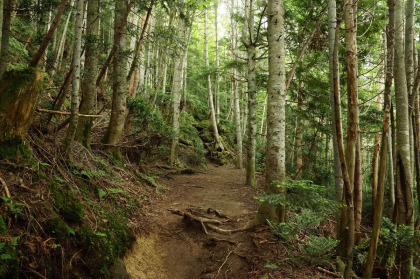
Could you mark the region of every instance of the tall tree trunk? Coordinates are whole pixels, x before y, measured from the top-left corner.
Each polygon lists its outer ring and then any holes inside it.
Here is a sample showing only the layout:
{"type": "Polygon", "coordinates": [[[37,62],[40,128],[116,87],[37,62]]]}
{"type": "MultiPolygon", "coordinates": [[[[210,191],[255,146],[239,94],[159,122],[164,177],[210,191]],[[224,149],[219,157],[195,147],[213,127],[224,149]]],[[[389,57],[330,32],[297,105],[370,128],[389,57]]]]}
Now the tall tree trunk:
{"type": "Polygon", "coordinates": [[[64,142],[64,150],[67,156],[70,154],[71,144],[74,138],[76,131],[78,123],[79,117],[79,105],[80,103],[79,96],[81,64],[80,62],[81,58],[81,46],[83,26],[83,16],[84,0],[77,0],[76,7],[77,8],[76,13],[75,25],[74,34],[74,44],[72,65],[73,71],[72,87],[71,98],[71,113],[69,125],[64,142]]]}
{"type": "MultiPolygon", "coordinates": [[[[179,164],[178,154],[179,134],[180,131],[179,126],[180,102],[181,98],[181,93],[183,80],[182,75],[184,63],[183,64],[184,52],[188,51],[188,47],[187,45],[180,48],[181,50],[175,58],[174,61],[174,73],[172,85],[172,103],[173,113],[172,111],[173,130],[174,132],[172,140],[171,152],[170,161],[172,165],[179,164]]],[[[179,38],[187,39],[187,32],[188,34],[186,23],[183,15],[178,18],[177,30],[177,34],[179,38]]]]}
{"type": "MultiPolygon", "coordinates": [[[[213,130],[214,137],[216,142],[216,150],[219,149],[223,151],[224,147],[220,138],[218,130],[216,117],[214,103],[210,73],[208,73],[207,76],[207,85],[208,97],[211,114],[211,118],[213,130]]],[[[205,27],[204,25],[205,31],[205,46],[204,44],[205,52],[205,59],[207,68],[209,68],[209,60],[208,45],[208,41],[207,14],[207,9],[204,10],[205,16],[205,23],[204,21],[205,27]]]]}
{"type": "MultiPolygon", "coordinates": [[[[266,153],[266,183],[265,192],[268,194],[278,194],[285,195],[285,189],[281,187],[277,187],[278,183],[285,182],[285,104],[286,90],[285,55],[284,4],[282,0],[268,0],[267,12],[268,18],[268,60],[269,68],[267,118],[268,127],[266,153]]],[[[263,202],[260,206],[258,214],[258,221],[262,223],[268,219],[276,223],[285,221],[285,205],[272,205],[267,202],[263,202]]]]}
{"type": "Polygon", "coordinates": [[[369,251],[363,275],[363,279],[370,279],[372,276],[372,272],[375,260],[381,224],[384,201],[385,186],[386,178],[387,156],[389,142],[390,115],[391,103],[392,68],[393,48],[393,27],[394,23],[393,14],[393,10],[389,9],[389,13],[388,36],[387,40],[386,71],[384,102],[384,114],[381,144],[379,165],[378,170],[379,178],[378,176],[377,193],[374,204],[374,212],[372,234],[370,241],[369,251]]]}
{"type": "MultiPolygon", "coordinates": [[[[414,228],[413,174],[411,170],[410,137],[410,126],[408,102],[407,80],[404,57],[403,20],[404,0],[395,0],[395,57],[394,68],[396,111],[396,120],[397,132],[396,136],[397,154],[397,180],[396,199],[397,215],[396,222],[398,226],[405,225],[414,228]]],[[[412,248],[398,243],[395,264],[393,271],[393,278],[410,278],[410,272],[412,264],[412,248]]]]}
{"type": "MultiPolygon", "coordinates": [[[[115,11],[115,17],[119,16],[118,22],[122,25],[114,26],[114,40],[112,48],[109,54],[107,59],[103,65],[100,71],[96,80],[96,84],[98,87],[102,79],[105,75],[107,69],[111,62],[113,58],[117,53],[121,53],[120,47],[123,45],[120,41],[122,40],[126,40],[126,34],[125,30],[129,13],[130,13],[133,0],[128,0],[128,2],[125,0],[118,0],[123,2],[119,4],[116,3],[116,7],[121,5],[125,6],[121,8],[120,7],[121,11],[115,11]],[[118,13],[122,13],[121,15],[118,13]]],[[[113,21],[117,22],[117,18],[113,21]]],[[[124,50],[126,47],[124,45],[124,50]]]]}
{"type": "Polygon", "coordinates": [[[343,234],[346,263],[344,278],[347,279],[351,276],[353,261],[353,254],[355,238],[355,213],[357,209],[355,209],[354,198],[355,184],[359,179],[356,175],[358,172],[357,168],[360,163],[360,154],[357,156],[359,137],[359,118],[358,99],[357,76],[357,59],[356,36],[356,14],[357,2],[354,0],[344,0],[344,16],[346,32],[345,40],[346,44],[346,61],[348,106],[347,119],[348,124],[347,129],[346,156],[346,164],[349,177],[349,184],[347,189],[345,189],[345,198],[346,210],[343,211],[342,220],[348,220],[344,226],[343,234]]]}
{"type": "MultiPolygon", "coordinates": [[[[236,168],[243,169],[243,154],[241,120],[240,96],[239,95],[239,84],[237,78],[237,69],[233,67],[232,71],[231,86],[231,95],[230,106],[229,111],[227,117],[228,120],[235,119],[236,145],[236,158],[237,156],[236,164],[236,168]]],[[[232,59],[236,59],[237,53],[237,31],[238,33],[236,22],[233,16],[236,8],[234,0],[231,0],[231,35],[232,55],[232,59]]]]}
{"type": "Polygon", "coordinates": [[[4,74],[7,68],[8,58],[9,45],[9,41],[11,30],[11,16],[16,0],[5,0],[4,3],[4,10],[2,9],[3,16],[2,23],[2,31],[1,44],[0,67],[0,77],[4,74]]]}
{"type": "Polygon", "coordinates": [[[215,88],[215,102],[216,118],[218,124],[220,120],[220,78],[219,69],[220,65],[219,56],[219,50],[218,29],[218,0],[215,0],[215,4],[214,8],[215,12],[215,32],[216,62],[216,67],[215,88]]]}
{"type": "Polygon", "coordinates": [[[255,161],[256,151],[257,117],[257,100],[256,69],[256,38],[254,34],[254,0],[248,0],[248,12],[246,12],[246,17],[247,21],[245,25],[248,31],[246,33],[248,38],[245,43],[247,50],[247,70],[248,78],[247,82],[248,86],[248,128],[247,133],[248,137],[247,154],[247,161],[246,184],[254,188],[256,187],[255,173],[256,163],[255,161]]]}
{"type": "MultiPolygon", "coordinates": [[[[335,193],[336,201],[342,202],[343,192],[343,181],[339,155],[338,150],[337,136],[338,132],[337,133],[336,118],[341,122],[341,107],[338,108],[338,110],[334,110],[334,95],[337,94],[340,100],[340,85],[335,86],[334,83],[335,82],[339,83],[339,75],[338,52],[333,51],[339,43],[338,36],[336,34],[338,30],[336,8],[336,0],[329,0],[328,5],[329,38],[329,68],[330,96],[330,100],[331,108],[333,109],[332,114],[333,145],[334,157],[334,166],[335,188],[335,193]],[[338,92],[334,92],[334,90],[338,90],[338,92]]],[[[340,130],[340,135],[342,132],[340,130]]]]}
{"type": "MultiPolygon", "coordinates": [[[[92,114],[95,108],[96,96],[96,84],[91,81],[96,79],[98,60],[98,47],[99,25],[98,15],[99,5],[99,0],[91,0],[88,2],[87,15],[87,23],[86,34],[88,39],[85,44],[86,56],[83,79],[82,82],[82,99],[80,109],[80,114],[92,114]]],[[[75,139],[90,149],[92,120],[91,118],[81,118],[78,123],[78,127],[75,139]]]]}
{"type": "Polygon", "coordinates": [[[51,73],[51,76],[54,76],[55,72],[59,70],[61,63],[64,51],[64,44],[65,44],[68,27],[73,11],[74,0],[71,0],[70,7],[71,8],[67,16],[65,24],[63,30],[61,38],[59,44],[56,56],[56,59],[54,64],[53,69],[51,73]]]}
{"type": "MultiPolygon", "coordinates": [[[[127,19],[127,11],[130,7],[131,0],[128,2],[125,0],[120,0],[115,3],[114,40],[114,45],[116,49],[113,61],[113,90],[112,107],[110,120],[104,140],[105,143],[114,146],[109,150],[119,155],[119,149],[117,146],[120,142],[122,138],[125,120],[126,112],[127,82],[126,83],[127,71],[127,56],[125,52],[127,46],[126,41],[126,37],[127,37],[125,28],[127,19]]],[[[97,79],[98,82],[99,77],[97,79]]]]}
{"type": "MultiPolygon", "coordinates": [[[[297,114],[296,119],[296,173],[301,173],[301,170],[303,166],[302,141],[303,137],[302,122],[302,118],[298,115],[302,112],[301,111],[303,104],[303,95],[302,97],[303,91],[303,83],[301,82],[299,83],[298,96],[297,114]]],[[[299,176],[296,176],[297,180],[299,176]]]]}
{"type": "Polygon", "coordinates": [[[1,55],[1,46],[3,43],[2,39],[3,29],[4,11],[5,4],[7,4],[8,0],[4,1],[5,0],[0,0],[0,44],[1,42],[0,49],[0,59],[1,59],[0,63],[0,79],[2,75],[3,72],[5,72],[1,70],[2,66],[3,68],[5,67],[1,65],[3,64],[1,63],[5,63],[7,61],[3,61],[3,57],[1,55]]]}

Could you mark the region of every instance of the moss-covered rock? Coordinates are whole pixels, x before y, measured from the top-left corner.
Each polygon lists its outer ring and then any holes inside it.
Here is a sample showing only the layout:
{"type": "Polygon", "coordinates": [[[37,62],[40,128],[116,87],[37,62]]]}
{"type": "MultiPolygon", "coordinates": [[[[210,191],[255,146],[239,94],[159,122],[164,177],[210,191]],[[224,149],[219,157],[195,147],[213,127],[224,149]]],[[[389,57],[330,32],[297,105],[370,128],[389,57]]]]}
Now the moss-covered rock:
{"type": "Polygon", "coordinates": [[[126,269],[126,267],[124,263],[121,259],[116,259],[110,269],[110,278],[117,279],[130,279],[131,277],[128,273],[126,269]]]}
{"type": "Polygon", "coordinates": [[[27,163],[34,164],[34,161],[31,150],[28,143],[18,138],[12,140],[6,140],[0,143],[0,160],[8,160],[15,163],[27,163]]]}
{"type": "Polygon", "coordinates": [[[83,225],[77,233],[77,237],[81,240],[83,246],[88,255],[85,258],[88,269],[91,270],[92,275],[110,277],[110,269],[115,261],[125,253],[129,246],[135,239],[131,229],[127,225],[127,220],[123,215],[107,213],[103,216],[108,221],[100,223],[97,232],[93,231],[91,227],[86,224],[83,225]]]}
{"type": "Polygon", "coordinates": [[[64,238],[70,235],[73,231],[68,225],[61,217],[57,215],[53,218],[48,220],[47,223],[47,231],[59,238],[64,238]]]}
{"type": "Polygon", "coordinates": [[[57,212],[61,214],[66,220],[74,222],[80,222],[84,216],[84,210],[83,203],[78,199],[68,190],[63,188],[59,185],[55,184],[51,184],[49,187],[53,195],[54,201],[54,207],[57,212]]]}

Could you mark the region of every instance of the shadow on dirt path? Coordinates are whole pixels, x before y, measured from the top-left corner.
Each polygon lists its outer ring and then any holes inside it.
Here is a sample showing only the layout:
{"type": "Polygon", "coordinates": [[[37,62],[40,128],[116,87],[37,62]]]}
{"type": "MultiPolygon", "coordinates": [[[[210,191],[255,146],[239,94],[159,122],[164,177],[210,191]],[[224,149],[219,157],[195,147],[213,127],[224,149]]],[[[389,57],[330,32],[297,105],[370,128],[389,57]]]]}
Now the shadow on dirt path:
{"type": "Polygon", "coordinates": [[[169,210],[177,210],[190,213],[200,218],[207,218],[220,222],[217,227],[228,230],[243,227],[255,216],[258,204],[254,198],[256,191],[245,186],[245,173],[230,166],[218,167],[210,164],[206,172],[190,175],[171,175],[168,179],[160,182],[170,187],[168,191],[162,195],[162,200],[156,202],[152,205],[152,209],[148,214],[148,224],[145,232],[138,235],[135,244],[125,258],[127,269],[132,278],[139,279],[170,279],[250,278],[252,274],[252,262],[254,258],[256,238],[251,231],[244,231],[231,234],[224,234],[214,231],[204,224],[205,230],[199,222],[174,214],[169,210]]]}

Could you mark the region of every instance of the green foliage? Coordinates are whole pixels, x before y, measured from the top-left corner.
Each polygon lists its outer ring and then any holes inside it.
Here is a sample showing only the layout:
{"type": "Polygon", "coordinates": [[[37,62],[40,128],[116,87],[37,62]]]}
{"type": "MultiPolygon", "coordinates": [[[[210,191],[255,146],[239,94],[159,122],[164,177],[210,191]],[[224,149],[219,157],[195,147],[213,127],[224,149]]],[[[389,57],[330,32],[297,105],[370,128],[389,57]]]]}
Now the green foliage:
{"type": "Polygon", "coordinates": [[[289,243],[299,239],[299,251],[297,251],[295,246],[286,245],[289,250],[291,263],[299,267],[303,264],[318,265],[326,264],[332,262],[334,257],[335,249],[339,241],[332,238],[323,236],[320,226],[327,216],[307,209],[301,209],[299,214],[292,213],[290,219],[286,222],[275,225],[269,221],[269,224],[273,230],[275,235],[279,237],[281,241],[289,243]]]}
{"type": "Polygon", "coordinates": [[[142,99],[136,98],[127,98],[127,107],[133,115],[134,119],[134,123],[132,132],[139,132],[137,131],[145,132],[149,132],[158,133],[164,136],[168,137],[172,137],[172,128],[166,122],[163,118],[162,113],[158,110],[153,110],[150,103],[142,99]]]}
{"type": "Polygon", "coordinates": [[[25,204],[17,202],[15,202],[11,199],[4,196],[0,198],[6,205],[8,209],[8,213],[11,214],[23,215],[24,214],[22,210],[23,207],[25,207],[25,204]]]}
{"type": "Polygon", "coordinates": [[[286,195],[278,194],[271,194],[256,198],[261,202],[267,201],[271,204],[286,204],[291,207],[292,210],[296,210],[302,208],[306,208],[315,212],[332,213],[336,211],[341,204],[336,202],[336,201],[325,198],[326,187],[322,186],[316,185],[311,181],[307,180],[291,180],[283,183],[277,182],[272,183],[276,183],[278,188],[286,189],[287,193],[286,195]]]}
{"type": "Polygon", "coordinates": [[[302,209],[301,214],[293,214],[287,222],[279,223],[277,226],[273,223],[269,222],[269,224],[274,231],[274,234],[284,241],[288,241],[292,238],[298,238],[299,233],[306,232],[312,234],[320,233],[319,229],[319,225],[325,218],[325,216],[316,213],[310,210],[306,209],[302,209]]]}
{"type": "Polygon", "coordinates": [[[0,242],[0,278],[18,278],[17,272],[18,272],[19,265],[18,267],[18,261],[16,249],[17,243],[17,237],[14,237],[9,240],[4,242],[0,242]]]}
{"type": "Polygon", "coordinates": [[[70,191],[66,189],[59,185],[53,183],[49,187],[53,195],[54,201],[54,208],[56,212],[61,213],[64,218],[72,222],[80,222],[84,216],[84,207],[82,202],[70,191]]]}

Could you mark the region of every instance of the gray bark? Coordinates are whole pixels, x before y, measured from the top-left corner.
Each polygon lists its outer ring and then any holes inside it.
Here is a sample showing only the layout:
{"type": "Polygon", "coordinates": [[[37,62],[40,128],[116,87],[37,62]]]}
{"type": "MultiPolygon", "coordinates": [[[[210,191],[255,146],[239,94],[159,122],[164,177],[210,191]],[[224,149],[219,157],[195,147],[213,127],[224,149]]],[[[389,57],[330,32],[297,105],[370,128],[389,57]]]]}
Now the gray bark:
{"type": "MultiPolygon", "coordinates": [[[[171,152],[170,161],[172,165],[180,164],[179,163],[178,155],[179,135],[180,130],[179,125],[180,106],[181,94],[183,80],[182,76],[184,63],[183,59],[184,57],[184,52],[186,52],[188,48],[188,45],[185,45],[180,48],[180,51],[174,60],[174,73],[172,87],[172,116],[173,132],[174,132],[172,140],[171,152]]],[[[187,28],[184,17],[179,17],[177,26],[177,33],[178,37],[187,39],[187,28]]]]}
{"type": "MultiPolygon", "coordinates": [[[[331,108],[334,108],[334,80],[339,83],[339,74],[338,53],[334,52],[335,45],[340,42],[336,39],[337,23],[336,0],[329,0],[328,5],[329,38],[329,71],[330,93],[330,102],[331,108]]],[[[335,188],[335,193],[336,201],[341,202],[343,194],[343,182],[342,173],[339,156],[338,149],[336,125],[336,119],[341,119],[341,109],[338,109],[339,114],[337,116],[334,109],[332,109],[332,119],[333,141],[334,166],[335,188]]],[[[340,96],[340,91],[336,93],[340,96]]],[[[339,90],[340,86],[335,87],[339,90]]]]}
{"type": "MultiPolygon", "coordinates": [[[[396,123],[397,131],[396,135],[397,161],[397,184],[396,195],[397,217],[396,219],[397,225],[405,225],[414,228],[413,178],[411,166],[410,140],[409,99],[408,97],[404,51],[403,26],[404,26],[403,11],[404,9],[403,0],[395,0],[395,54],[394,71],[395,89],[396,111],[396,123]]],[[[395,264],[392,277],[396,278],[399,274],[403,279],[410,278],[410,273],[412,262],[412,252],[409,248],[398,245],[395,264]]]]}
{"type": "Polygon", "coordinates": [[[73,69],[72,89],[71,94],[71,113],[69,125],[64,142],[64,149],[67,155],[70,154],[69,151],[76,132],[77,127],[79,118],[78,111],[79,113],[79,105],[80,103],[79,96],[81,64],[80,65],[81,51],[81,46],[83,26],[83,16],[84,0],[77,0],[76,7],[77,7],[76,14],[74,34],[74,44],[72,65],[73,69]]]}
{"type": "MultiPolygon", "coordinates": [[[[213,130],[214,137],[216,142],[216,150],[219,149],[223,151],[224,147],[220,138],[218,130],[216,116],[214,102],[212,90],[212,86],[210,74],[209,72],[207,75],[207,87],[209,104],[211,112],[211,118],[213,130]]],[[[204,44],[205,50],[205,55],[206,65],[208,69],[209,67],[209,63],[208,42],[208,38],[207,17],[207,9],[204,10],[205,16],[205,46],[204,44]]]]}
{"type": "MultiPolygon", "coordinates": [[[[286,93],[285,52],[284,10],[284,4],[282,0],[269,0],[267,8],[268,20],[268,53],[269,75],[268,85],[267,120],[268,125],[267,136],[266,159],[266,183],[265,192],[269,194],[274,194],[276,193],[285,194],[285,188],[277,187],[278,183],[285,182],[285,101],[286,93]]],[[[285,209],[284,205],[278,206],[272,205],[267,202],[263,202],[260,207],[257,220],[261,223],[268,219],[276,223],[284,221],[285,215],[285,209]]]]}

